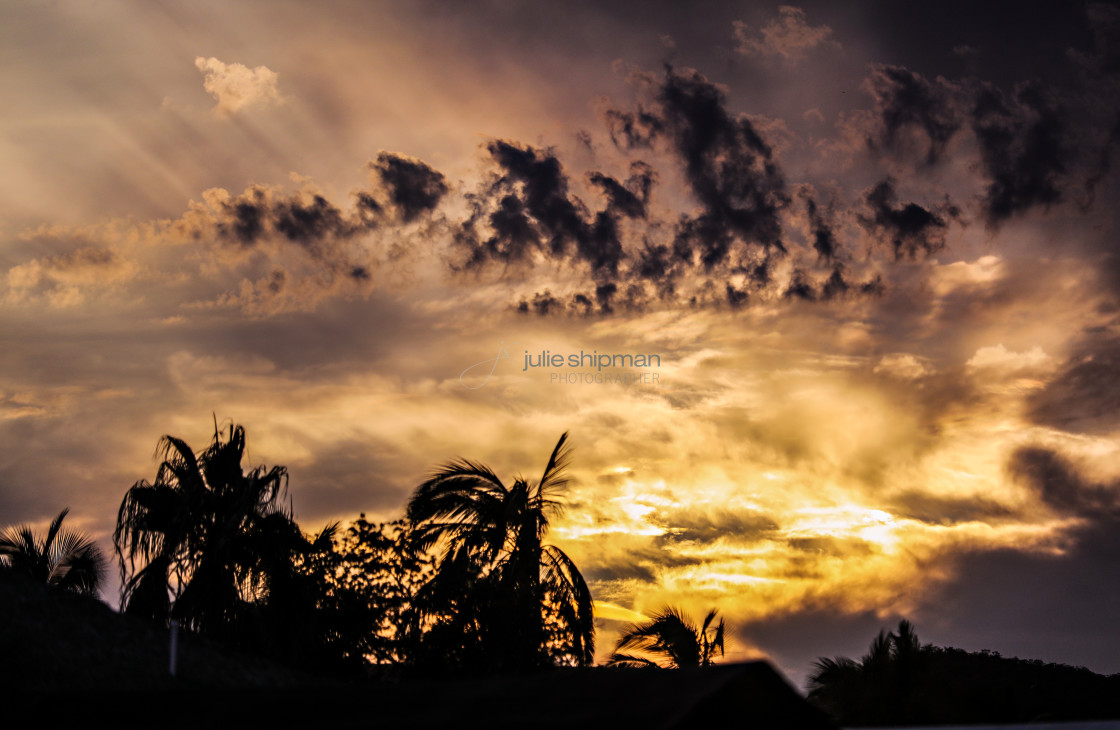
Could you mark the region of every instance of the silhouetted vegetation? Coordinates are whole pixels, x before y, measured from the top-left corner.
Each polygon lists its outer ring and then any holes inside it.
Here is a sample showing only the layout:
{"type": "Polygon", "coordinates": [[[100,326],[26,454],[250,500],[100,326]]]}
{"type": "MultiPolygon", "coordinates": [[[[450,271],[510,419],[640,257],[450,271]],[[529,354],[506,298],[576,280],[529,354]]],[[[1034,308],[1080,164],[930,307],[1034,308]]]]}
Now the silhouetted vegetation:
{"type": "Polygon", "coordinates": [[[895,632],[881,631],[860,661],[845,657],[819,659],[809,680],[809,699],[843,726],[864,726],[1027,722],[1039,720],[1072,720],[1120,717],[1120,675],[1100,676],[1084,668],[1002,657],[993,652],[970,653],[959,649],[920,644],[911,624],[903,620],[895,632]]]}
{"type": "MultiPolygon", "coordinates": [[[[42,537],[26,525],[7,529],[0,538],[0,653],[19,660],[5,663],[0,683],[48,693],[57,681],[80,687],[175,692],[181,684],[216,687],[300,685],[327,696],[325,686],[300,674],[374,673],[373,666],[409,667],[412,672],[393,671],[395,681],[469,675],[515,675],[557,666],[582,667],[594,662],[594,630],[591,593],[573,560],[545,539],[552,519],[561,513],[570,455],[566,432],[556,444],[538,481],[517,477],[508,487],[489,467],[463,458],[446,463],[415,489],[404,520],[375,524],[364,517],[306,535],[294,519],[284,466],[243,468],[246,432],[232,423],[197,454],[179,438],[164,436],[156,452],[161,460],[154,482],[135,482],[122,501],[113,538],[122,576],[121,616],[95,601],[104,562],[91,539],[61,527],[68,510],[59,513],[42,537]],[[173,683],[168,672],[168,624],[174,618],[183,626],[183,671],[173,683]]],[[[894,632],[881,631],[863,658],[820,658],[809,681],[809,699],[843,726],[1085,719],[1120,716],[1120,675],[1104,677],[1084,669],[920,644],[912,625],[903,620],[894,632]]],[[[713,608],[698,625],[679,609],[668,605],[647,621],[626,625],[608,664],[614,667],[710,668],[724,652],[726,627],[713,608]]],[[[700,694],[684,703],[681,718],[730,718],[738,682],[758,693],[772,677],[730,677],[719,707],[700,694]]],[[[822,719],[812,710],[787,701],[782,710],[815,726],[822,719]]],[[[617,687],[630,686],[630,677],[670,673],[606,671],[617,687]]],[[[586,697],[596,696],[593,681],[574,682],[586,697]]],[[[501,688],[479,684],[478,690],[500,696],[501,688]]],[[[423,685],[413,685],[412,697],[424,697],[423,685]]],[[[446,716],[434,713],[430,725],[445,723],[446,716]]],[[[398,710],[399,719],[418,709],[398,710]]]]}
{"type": "Polygon", "coordinates": [[[717,626],[711,625],[717,613],[715,609],[707,613],[699,629],[678,608],[667,606],[656,613],[648,622],[628,624],[623,630],[614,652],[608,663],[613,666],[628,667],[660,667],[664,663],[673,668],[698,667],[712,666],[716,653],[722,656],[724,652],[725,625],[722,618],[717,626]]]}
{"type": "Polygon", "coordinates": [[[560,512],[559,492],[566,486],[567,435],[561,436],[538,482],[517,478],[509,488],[487,467],[462,459],[445,465],[418,487],[408,507],[409,519],[374,526],[362,516],[344,529],[333,523],[314,536],[304,535],[284,501],[288,477],[284,467],[242,469],[246,440],[244,429],[232,424],[197,455],[179,438],[163,436],[156,454],[162,459],[153,482],[139,481],[128,490],[120,507],[114,539],[122,576],[122,611],[166,625],[172,618],[192,632],[224,645],[296,664],[327,669],[359,668],[369,662],[403,664],[444,671],[509,671],[556,665],[585,665],[593,661],[594,633],[590,592],[574,563],[557,547],[543,543],[550,519],[560,512]]]}
{"type": "Polygon", "coordinates": [[[342,660],[351,666],[366,662],[399,664],[414,660],[419,634],[419,614],[415,606],[417,592],[432,577],[434,561],[428,553],[421,549],[409,524],[404,519],[376,525],[366,520],[364,513],[343,532],[339,530],[329,550],[317,551],[302,559],[300,565],[301,571],[313,577],[321,588],[317,609],[331,615],[332,639],[337,645],[342,660]]]}
{"type": "Polygon", "coordinates": [[[105,559],[92,539],[80,533],[63,528],[62,524],[69,511],[65,507],[52,521],[45,535],[37,539],[29,525],[9,527],[0,536],[0,568],[29,577],[37,582],[81,594],[97,596],[105,570],[105,559]]]}
{"type": "Polygon", "coordinates": [[[184,441],[171,436],[162,437],[157,452],[163,458],[154,482],[139,481],[128,490],[120,506],[114,538],[122,575],[122,611],[166,623],[172,617],[192,631],[232,647],[250,649],[283,659],[322,662],[331,642],[320,610],[325,591],[309,571],[299,569],[331,549],[335,526],[330,526],[311,540],[302,534],[283,502],[288,474],[283,467],[256,467],[245,474],[241,465],[246,443],[244,428],[230,424],[227,434],[216,429],[211,445],[197,456],[184,441]]]}
{"type": "Polygon", "coordinates": [[[566,433],[561,436],[537,482],[518,477],[508,488],[490,468],[463,458],[444,465],[418,487],[407,508],[422,546],[440,548],[436,571],[417,596],[423,633],[416,657],[419,663],[488,671],[513,671],[553,665],[588,665],[594,660],[594,630],[591,593],[574,562],[556,546],[543,543],[551,519],[561,513],[560,493],[567,484],[566,470],[570,457],[566,433]]]}

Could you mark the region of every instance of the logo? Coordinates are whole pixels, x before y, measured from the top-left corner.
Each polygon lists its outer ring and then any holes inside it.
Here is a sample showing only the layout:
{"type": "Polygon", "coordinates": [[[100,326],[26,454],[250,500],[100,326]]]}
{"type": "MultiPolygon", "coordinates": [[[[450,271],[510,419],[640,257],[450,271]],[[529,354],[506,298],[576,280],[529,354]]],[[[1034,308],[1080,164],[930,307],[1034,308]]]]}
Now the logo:
{"type": "MultiPolygon", "coordinates": [[[[482,361],[468,367],[460,374],[459,379],[464,388],[471,389],[477,389],[482,387],[487,384],[495,371],[500,360],[510,358],[508,347],[502,341],[499,348],[498,355],[494,358],[482,361]],[[490,364],[490,368],[485,378],[479,385],[473,386],[468,386],[463,379],[471,371],[490,364]]],[[[510,346],[518,344],[514,342],[510,346]]]]}

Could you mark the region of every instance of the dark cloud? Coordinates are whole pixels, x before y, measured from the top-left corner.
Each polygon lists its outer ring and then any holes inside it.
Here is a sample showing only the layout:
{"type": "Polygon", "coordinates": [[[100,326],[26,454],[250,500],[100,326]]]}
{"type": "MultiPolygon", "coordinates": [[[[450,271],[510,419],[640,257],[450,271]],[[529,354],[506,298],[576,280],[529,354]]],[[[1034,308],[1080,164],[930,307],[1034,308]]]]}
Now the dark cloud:
{"type": "Polygon", "coordinates": [[[411,222],[424,213],[434,210],[448,190],[444,175],[422,161],[387,152],[381,152],[375,161],[370,164],[371,169],[377,172],[386,189],[390,200],[397,209],[405,222],[411,222]]]}
{"type": "Polygon", "coordinates": [[[585,295],[581,293],[576,293],[572,298],[572,311],[580,315],[586,316],[592,313],[593,306],[591,300],[585,295]]]}
{"type": "Polygon", "coordinates": [[[277,201],[273,204],[272,217],[276,231],[291,241],[313,248],[320,242],[333,237],[348,237],[359,229],[356,225],[347,220],[339,209],[332,205],[321,195],[315,193],[309,203],[297,198],[277,201]]]}
{"type": "Polygon", "coordinates": [[[728,281],[725,285],[725,289],[727,302],[733,309],[738,308],[746,304],[749,299],[749,293],[744,289],[738,288],[728,281]]]}
{"type": "Polygon", "coordinates": [[[457,237],[457,244],[467,252],[465,267],[476,268],[490,261],[516,263],[526,260],[530,252],[539,251],[556,260],[582,263],[589,266],[592,279],[601,287],[617,275],[624,255],[618,229],[618,216],[637,217],[644,215],[645,202],[626,186],[603,173],[592,173],[590,180],[606,193],[607,208],[592,215],[582,201],[570,192],[570,181],[554,152],[494,139],[486,147],[501,173],[481,192],[471,198],[476,211],[462,226],[457,237]],[[483,239],[478,230],[479,221],[485,221],[491,233],[483,239]]]}
{"type": "Polygon", "coordinates": [[[704,511],[692,509],[660,509],[650,515],[648,521],[667,530],[660,540],[666,542],[698,541],[707,543],[725,537],[733,542],[757,541],[775,533],[779,526],[773,518],[756,510],[713,509],[704,511]]]}
{"type": "Polygon", "coordinates": [[[229,288],[210,303],[237,307],[255,316],[312,308],[328,296],[369,292],[382,243],[389,240],[389,256],[400,250],[401,226],[432,212],[449,189],[443,175],[423,162],[384,151],[369,166],[376,176],[371,186],[353,191],[350,205],[344,209],[307,185],[300,191],[290,193],[265,185],[252,185],[236,196],[219,189],[204,193],[204,204],[193,204],[186,214],[168,226],[176,235],[227,245],[232,251],[252,249],[265,255],[251,258],[234,255],[224,259],[242,267],[234,272],[241,280],[225,281],[229,288]],[[302,261],[284,254],[292,249],[301,251],[309,257],[302,261]],[[367,235],[380,230],[385,235],[373,240],[367,235]]]}
{"type": "Polygon", "coordinates": [[[68,252],[49,257],[43,260],[44,266],[52,270],[62,272],[90,269],[100,269],[113,266],[120,263],[120,257],[111,250],[92,246],[84,246],[68,252]]]}
{"type": "Polygon", "coordinates": [[[1111,173],[1113,164],[1112,159],[1115,148],[1120,142],[1120,116],[1111,128],[1103,144],[1098,153],[1096,162],[1085,181],[1085,198],[1081,205],[1082,210],[1086,212],[1092,208],[1095,202],[1097,188],[1111,173]]]}
{"type": "Polygon", "coordinates": [[[647,164],[639,160],[631,164],[630,176],[624,185],[611,177],[598,172],[591,172],[588,177],[590,182],[602,190],[608,201],[608,210],[628,218],[645,218],[650,195],[657,178],[655,171],[647,164]]]}
{"type": "Polygon", "coordinates": [[[487,242],[485,250],[493,257],[501,260],[517,262],[525,258],[528,252],[538,244],[538,234],[526,211],[524,203],[516,196],[511,194],[502,197],[497,208],[490,215],[489,222],[494,234],[487,242]]]}
{"type": "Polygon", "coordinates": [[[1116,606],[1120,605],[1120,583],[1116,579],[1116,566],[1120,564],[1120,523],[1096,523],[1076,533],[1077,542],[1060,553],[1035,553],[1013,548],[968,552],[951,558],[953,577],[921,597],[921,603],[908,617],[916,623],[921,640],[951,645],[971,651],[986,649],[1013,656],[1087,667],[1104,675],[1120,671],[1120,644],[1115,631],[1116,606]]]}
{"type": "MultiPolygon", "coordinates": [[[[857,538],[841,538],[833,536],[825,537],[811,537],[791,538],[786,540],[786,545],[793,551],[797,553],[806,553],[823,556],[868,556],[880,551],[879,545],[857,538]]],[[[818,573],[807,573],[803,567],[799,567],[802,561],[798,560],[794,564],[794,572],[800,577],[817,577],[818,573]]],[[[805,565],[813,565],[810,561],[805,565]]]]}
{"type": "MultiPolygon", "coordinates": [[[[652,193],[660,175],[644,160],[632,160],[627,178],[597,170],[585,174],[588,186],[601,194],[602,208],[594,211],[578,194],[556,151],[496,139],[485,145],[495,168],[491,176],[466,197],[472,212],[452,233],[456,251],[451,267],[457,271],[480,271],[496,263],[503,277],[537,266],[542,258],[586,279],[572,283],[573,291],[522,296],[516,308],[523,313],[609,313],[618,308],[639,310],[657,303],[739,308],[753,301],[752,292],[769,288],[788,299],[828,302],[850,295],[876,295],[884,289],[880,276],[863,283],[849,280],[840,259],[847,260],[834,226],[847,213],[820,206],[808,185],[799,186],[806,208],[815,262],[795,260],[792,278],[779,284],[774,281],[775,261],[789,254],[784,240],[783,217],[792,200],[773,147],[749,117],[730,112],[724,90],[696,71],[667,68],[662,76],[638,73],[643,98],[630,109],[608,109],[604,115],[613,140],[624,153],[647,148],[654,156],[677,163],[697,208],[684,212],[652,206],[652,193]]],[[[897,202],[893,180],[888,179],[863,196],[870,213],[860,218],[866,229],[889,243],[897,261],[942,248],[950,219],[959,213],[948,201],[933,207],[897,202]]],[[[895,112],[895,126],[923,123],[941,144],[949,135],[923,114],[895,112]]],[[[897,89],[898,105],[911,98],[897,89]]]]}
{"type": "MultiPolygon", "coordinates": [[[[723,268],[739,269],[760,285],[768,284],[768,269],[758,263],[772,252],[785,253],[780,213],[790,202],[782,171],[771,146],[747,116],[730,113],[724,91],[697,71],[668,68],[660,79],[641,74],[641,79],[650,86],[650,99],[636,104],[633,110],[610,109],[604,115],[614,143],[624,150],[664,148],[681,167],[689,190],[700,205],[699,212],[678,215],[670,243],[647,242],[639,251],[632,271],[639,278],[654,284],[662,298],[675,294],[674,281],[690,272],[713,277],[723,268]]],[[[743,290],[722,284],[717,288],[728,293],[726,300],[736,306],[744,302],[743,290]]]]}
{"type": "Polygon", "coordinates": [[[728,113],[724,92],[696,71],[675,71],[669,68],[657,95],[664,134],[684,166],[687,182],[704,209],[688,226],[691,240],[699,247],[700,261],[708,268],[725,261],[733,240],[784,250],[779,213],[789,202],[782,173],[770,147],[748,118],[728,113]]]}
{"type": "Polygon", "coordinates": [[[1036,207],[1048,208],[1062,200],[1062,185],[1071,153],[1066,120],[1062,108],[1054,94],[1038,83],[1020,84],[1011,95],[990,84],[981,83],[975,95],[971,124],[979,145],[983,172],[990,182],[981,202],[988,225],[993,228],[1015,215],[1036,207]]]}
{"type": "Polygon", "coordinates": [[[1085,9],[1093,33],[1096,56],[1099,72],[1106,75],[1116,74],[1120,69],[1120,9],[1114,5],[1102,2],[1088,2],[1085,9]]]}
{"type": "Polygon", "coordinates": [[[1052,450],[1040,447],[1021,447],[1014,452],[1008,462],[1007,469],[1011,476],[1034,491],[1044,504],[1062,514],[1087,517],[1095,520],[1104,519],[1120,522],[1120,511],[1118,507],[1119,485],[1106,485],[1090,483],[1083,479],[1070,462],[1052,450]]]}
{"type": "Polygon", "coordinates": [[[423,162],[392,153],[382,152],[368,165],[380,178],[380,188],[355,190],[353,208],[347,212],[316,191],[286,194],[266,186],[253,185],[237,196],[211,199],[209,209],[197,207],[179,222],[180,229],[197,239],[206,236],[212,229],[218,239],[248,247],[270,239],[284,240],[298,245],[318,258],[327,258],[336,251],[334,244],[374,230],[385,223],[386,204],[390,204],[398,211],[401,221],[407,223],[434,209],[448,191],[444,176],[423,162]],[[379,194],[389,197],[386,203],[378,199],[379,194]]]}
{"type": "Polygon", "coordinates": [[[998,502],[980,497],[961,498],[940,496],[931,493],[916,491],[908,491],[896,497],[885,507],[897,516],[937,525],[948,525],[976,521],[989,523],[1008,519],[1015,515],[1010,508],[998,502]]]}
{"type": "Polygon", "coordinates": [[[815,301],[817,297],[817,293],[810,278],[803,270],[798,268],[793,271],[789,282],[783,296],[788,299],[798,299],[804,301],[815,301]]]}
{"type": "Polygon", "coordinates": [[[559,313],[564,311],[565,305],[557,298],[552,295],[550,291],[546,290],[543,292],[539,292],[534,295],[531,302],[523,299],[518,306],[518,312],[526,314],[531,311],[536,314],[542,316],[559,313]]]}
{"type": "Polygon", "coordinates": [[[634,111],[611,109],[605,110],[604,117],[612,141],[616,146],[629,150],[647,148],[651,148],[654,139],[662,130],[662,122],[659,116],[639,104],[634,111]]]}
{"type": "Polygon", "coordinates": [[[894,179],[888,177],[867,191],[864,196],[864,201],[871,214],[860,216],[859,221],[868,232],[881,238],[891,246],[896,260],[916,258],[919,253],[929,255],[944,247],[948,220],[958,215],[957,209],[949,203],[930,209],[913,202],[898,205],[894,179]]]}
{"type": "Polygon", "coordinates": [[[602,595],[601,584],[606,582],[636,580],[655,584],[659,573],[666,567],[679,567],[704,564],[705,560],[701,558],[667,551],[656,545],[642,545],[619,551],[605,549],[597,553],[597,560],[580,571],[591,586],[593,594],[602,595]]]}
{"type": "Polygon", "coordinates": [[[1120,337],[1106,333],[1096,333],[1088,336],[1068,359],[1052,380],[1028,399],[1026,415],[1034,423],[1077,433],[1105,434],[1114,431],[1120,423],[1120,346],[1120,337]]]}
{"type": "Polygon", "coordinates": [[[1048,507],[1061,516],[1082,518],[1058,538],[1062,550],[1033,553],[1019,549],[973,550],[951,557],[954,577],[940,589],[927,595],[916,616],[921,631],[923,615],[936,626],[951,630],[958,646],[971,649],[986,648],[1013,655],[1086,666],[1104,674],[1120,670],[1116,657],[1120,648],[1114,629],[1116,605],[1120,605],[1120,584],[1114,579],[1120,561],[1120,484],[1100,484],[1084,477],[1070,461],[1048,448],[1024,447],[1014,451],[1007,464],[1007,471],[1048,507]]]}
{"type": "Polygon", "coordinates": [[[283,195],[270,188],[256,185],[247,188],[241,195],[215,203],[203,217],[188,215],[181,223],[189,234],[198,237],[206,236],[206,226],[211,224],[219,240],[246,246],[253,246],[267,240],[279,240],[297,244],[311,254],[323,259],[332,251],[334,243],[374,229],[377,224],[368,214],[370,207],[360,199],[354,214],[347,214],[319,193],[283,195]]]}
{"type": "MultiPolygon", "coordinates": [[[[283,195],[263,186],[251,186],[238,196],[217,202],[210,221],[220,239],[245,246],[252,246],[270,237],[286,240],[299,245],[314,254],[323,254],[330,241],[348,238],[374,227],[375,223],[359,216],[350,217],[319,193],[283,195]]],[[[195,218],[187,218],[188,231],[197,237],[205,234],[197,225],[203,222],[195,218]]]]}
{"type": "Polygon", "coordinates": [[[586,208],[578,199],[569,195],[569,181],[558,158],[551,151],[539,150],[501,140],[493,140],[486,148],[504,174],[496,186],[506,190],[520,188],[517,195],[526,212],[536,220],[549,250],[555,254],[563,254],[569,245],[586,235],[586,208]]]}
{"type": "Polygon", "coordinates": [[[264,191],[259,188],[252,188],[231,203],[222,205],[227,215],[226,220],[218,219],[218,232],[224,237],[234,239],[245,245],[255,244],[265,233],[265,221],[267,214],[264,191]]]}
{"type": "Polygon", "coordinates": [[[821,290],[821,297],[826,300],[833,299],[842,296],[850,291],[851,285],[844,277],[843,264],[837,263],[834,267],[829,277],[825,282],[821,290]]]}
{"type": "Polygon", "coordinates": [[[826,219],[815,200],[810,195],[804,195],[809,222],[813,248],[817,251],[818,256],[823,259],[829,261],[833,260],[839,252],[839,246],[834,234],[832,226],[826,219]]]}
{"type": "Polygon", "coordinates": [[[959,89],[940,77],[932,82],[906,68],[877,64],[864,84],[876,101],[876,113],[880,121],[879,139],[869,138],[869,143],[891,149],[898,148],[900,131],[911,129],[920,131],[927,140],[925,159],[927,164],[933,164],[941,158],[948,143],[960,128],[963,120],[958,101],[959,89]]]}

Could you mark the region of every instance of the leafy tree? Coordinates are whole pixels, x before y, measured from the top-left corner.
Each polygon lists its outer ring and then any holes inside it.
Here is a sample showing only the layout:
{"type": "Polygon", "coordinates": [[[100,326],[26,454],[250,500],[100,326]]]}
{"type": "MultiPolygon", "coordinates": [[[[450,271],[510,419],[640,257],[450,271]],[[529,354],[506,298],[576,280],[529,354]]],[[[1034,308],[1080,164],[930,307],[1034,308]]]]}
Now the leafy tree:
{"type": "Polygon", "coordinates": [[[566,433],[560,437],[538,482],[517,477],[509,487],[485,465],[463,459],[448,462],[417,488],[408,505],[408,516],[423,547],[442,546],[435,573],[416,597],[424,634],[422,651],[446,664],[509,671],[558,664],[584,665],[593,662],[594,630],[591,593],[574,562],[557,547],[543,542],[551,519],[562,513],[560,494],[569,481],[565,472],[571,458],[566,433]]]}
{"type": "Polygon", "coordinates": [[[80,533],[61,528],[69,510],[65,507],[52,521],[45,536],[37,538],[29,525],[8,527],[0,536],[0,565],[11,571],[25,574],[40,582],[81,594],[96,596],[105,573],[105,559],[92,539],[80,533]]]}
{"type": "Polygon", "coordinates": [[[329,641],[335,643],[345,662],[399,663],[412,659],[419,636],[418,618],[414,604],[421,586],[431,578],[433,561],[429,554],[419,547],[408,522],[401,520],[376,525],[366,520],[364,513],[342,533],[335,535],[330,546],[310,553],[299,561],[299,571],[312,577],[320,588],[317,605],[330,619],[331,628],[329,641]]]}
{"type": "Polygon", "coordinates": [[[680,609],[667,605],[646,622],[631,624],[625,627],[608,664],[612,666],[645,667],[658,667],[664,664],[676,668],[704,666],[712,666],[717,651],[721,657],[724,652],[725,625],[722,618],[716,626],[712,625],[718,611],[714,609],[708,612],[699,628],[688,619],[680,609]]]}

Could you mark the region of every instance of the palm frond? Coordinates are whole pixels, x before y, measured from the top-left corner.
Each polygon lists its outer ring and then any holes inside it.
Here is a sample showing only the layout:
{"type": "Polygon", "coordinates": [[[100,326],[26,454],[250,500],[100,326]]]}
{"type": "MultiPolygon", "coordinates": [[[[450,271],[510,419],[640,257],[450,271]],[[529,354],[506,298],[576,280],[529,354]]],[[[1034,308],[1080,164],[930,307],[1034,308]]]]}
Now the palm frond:
{"type": "Polygon", "coordinates": [[[591,592],[577,566],[560,548],[552,545],[545,545],[542,549],[542,559],[547,584],[554,596],[558,597],[564,605],[569,621],[572,641],[577,650],[578,663],[589,664],[593,661],[595,644],[594,607],[591,592]]]}
{"type": "Polygon", "coordinates": [[[69,511],[68,507],[62,509],[58,515],[52,520],[47,533],[39,550],[46,556],[50,554],[57,536],[61,528],[62,523],[69,511]]]}
{"type": "Polygon", "coordinates": [[[822,657],[813,663],[814,670],[808,678],[808,685],[811,696],[828,688],[841,686],[851,678],[858,675],[860,671],[860,665],[855,661],[847,657],[838,657],[834,658],[822,657]]]}
{"type": "Polygon", "coordinates": [[[81,593],[96,594],[104,572],[104,559],[93,540],[81,534],[63,528],[62,524],[69,512],[65,507],[51,522],[42,540],[37,540],[29,524],[8,528],[0,537],[0,554],[9,568],[29,576],[42,583],[81,593]]]}
{"type": "Polygon", "coordinates": [[[559,439],[551,454],[537,487],[537,495],[542,505],[549,505],[558,511],[561,507],[561,503],[554,501],[552,494],[561,490],[567,486],[569,479],[567,471],[571,461],[571,446],[567,443],[569,432],[564,432],[559,439]]]}
{"type": "Polygon", "coordinates": [[[661,665],[646,657],[635,655],[620,653],[613,653],[605,665],[613,667],[640,668],[661,668],[661,665]]]}

